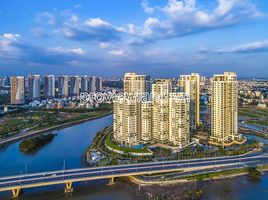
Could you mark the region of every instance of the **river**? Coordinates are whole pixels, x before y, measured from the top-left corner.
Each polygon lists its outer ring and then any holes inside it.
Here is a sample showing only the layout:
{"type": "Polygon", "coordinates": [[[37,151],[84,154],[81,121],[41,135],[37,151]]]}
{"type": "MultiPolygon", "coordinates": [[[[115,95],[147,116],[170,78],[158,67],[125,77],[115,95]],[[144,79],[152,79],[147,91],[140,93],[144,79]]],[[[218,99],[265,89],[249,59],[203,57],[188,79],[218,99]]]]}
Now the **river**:
{"type": "MultiPolygon", "coordinates": [[[[63,169],[65,159],[65,169],[83,167],[81,160],[81,156],[91,142],[97,132],[112,124],[112,115],[100,118],[77,125],[52,132],[58,134],[54,138],[52,142],[41,149],[33,155],[24,155],[19,150],[19,142],[15,142],[0,150],[0,176],[16,175],[22,173],[29,173],[63,169]]],[[[148,193],[152,193],[158,195],[167,194],[167,196],[181,196],[185,191],[190,190],[195,187],[195,184],[189,184],[166,186],[148,186],[140,188],[136,185],[129,183],[124,180],[118,180],[114,186],[106,186],[106,180],[102,181],[93,181],[86,183],[74,183],[74,192],[69,196],[63,193],[64,186],[60,185],[29,189],[25,190],[19,200],[33,200],[37,199],[42,200],[52,199],[59,200],[65,200],[69,199],[78,200],[110,200],[125,199],[123,200],[147,199],[148,193]]],[[[206,182],[202,183],[203,199],[233,199],[244,200],[259,199],[261,200],[266,198],[268,194],[268,174],[264,174],[260,183],[252,183],[242,176],[232,179],[210,182],[206,182]]],[[[0,193],[0,199],[10,199],[11,192],[0,193]]]]}
{"type": "Polygon", "coordinates": [[[43,148],[38,151],[33,155],[26,155],[20,152],[19,147],[20,142],[16,142],[11,144],[4,148],[0,149],[0,176],[17,175],[21,173],[32,173],[36,172],[45,171],[58,170],[63,169],[65,159],[65,168],[78,168],[82,166],[81,161],[81,156],[86,149],[91,143],[96,133],[106,127],[112,124],[112,114],[104,117],[86,122],[81,124],[66,128],[58,130],[51,132],[57,134],[51,142],[43,148]]]}

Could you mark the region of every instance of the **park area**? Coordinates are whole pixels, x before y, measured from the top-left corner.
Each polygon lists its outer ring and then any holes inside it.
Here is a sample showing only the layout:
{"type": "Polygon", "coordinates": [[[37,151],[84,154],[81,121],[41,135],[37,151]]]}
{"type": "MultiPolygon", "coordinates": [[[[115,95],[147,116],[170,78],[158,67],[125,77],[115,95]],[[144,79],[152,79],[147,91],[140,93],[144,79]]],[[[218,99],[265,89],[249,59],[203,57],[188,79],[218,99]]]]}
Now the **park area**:
{"type": "Polygon", "coordinates": [[[19,109],[7,114],[0,118],[0,137],[6,137],[20,133],[31,131],[36,131],[48,128],[59,125],[67,124],[73,122],[79,122],[80,120],[84,120],[104,115],[111,112],[111,107],[105,105],[98,108],[82,109],[23,109],[19,109]]]}
{"type": "Polygon", "coordinates": [[[241,119],[247,124],[256,126],[260,126],[268,128],[268,109],[259,109],[255,107],[251,106],[244,106],[239,108],[239,115],[240,119],[241,119]]]}
{"type": "Polygon", "coordinates": [[[106,145],[112,149],[114,149],[118,151],[125,153],[123,154],[134,153],[150,153],[148,154],[152,153],[146,148],[133,148],[125,147],[121,146],[114,141],[112,140],[112,136],[110,133],[106,138],[105,143],[106,141],[106,145]]]}

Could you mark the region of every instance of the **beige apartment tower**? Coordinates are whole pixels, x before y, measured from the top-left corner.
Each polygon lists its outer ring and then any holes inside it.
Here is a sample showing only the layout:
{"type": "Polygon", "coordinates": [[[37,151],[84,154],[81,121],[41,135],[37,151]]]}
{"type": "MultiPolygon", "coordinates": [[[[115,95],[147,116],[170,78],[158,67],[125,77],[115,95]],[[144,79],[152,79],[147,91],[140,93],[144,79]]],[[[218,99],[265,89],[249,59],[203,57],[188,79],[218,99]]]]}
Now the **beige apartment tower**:
{"type": "Polygon", "coordinates": [[[169,93],[171,93],[172,89],[172,83],[170,79],[157,79],[153,85],[152,86],[152,93],[154,106],[153,107],[153,121],[152,126],[153,124],[152,133],[153,139],[158,142],[163,143],[167,143],[169,138],[169,93]]]}
{"type": "MultiPolygon", "coordinates": [[[[184,93],[172,93],[172,82],[168,79],[157,79],[152,86],[152,98],[142,101],[135,95],[129,95],[127,99],[120,97],[114,100],[114,140],[120,144],[126,146],[134,146],[142,144],[150,144],[159,143],[182,148],[189,144],[190,140],[189,121],[189,104],[190,100],[189,96],[184,93]]],[[[143,92],[148,90],[149,80],[146,75],[138,75],[134,73],[127,73],[124,78],[124,86],[125,92],[134,94],[138,91],[143,92]]]]}
{"type": "MultiPolygon", "coordinates": [[[[141,135],[142,130],[141,126],[147,127],[150,123],[150,117],[151,113],[149,113],[150,105],[144,104],[138,100],[137,102],[137,97],[131,96],[134,98],[129,99],[119,98],[114,101],[114,139],[121,144],[125,146],[134,146],[140,144],[141,138],[145,141],[149,141],[150,139],[151,132],[149,128],[142,133],[145,133],[141,135]],[[148,118],[142,125],[141,118],[148,118]],[[140,114],[143,110],[143,115],[140,114]]],[[[138,92],[148,92],[149,88],[150,81],[150,77],[145,75],[139,75],[135,73],[126,73],[124,77],[124,93],[134,94],[138,92]]]]}
{"type": "Polygon", "coordinates": [[[25,102],[25,95],[24,97],[25,89],[25,85],[24,78],[25,77],[21,76],[10,77],[11,89],[11,102],[9,103],[16,105],[20,104],[24,104],[25,102]]]}
{"type": "Polygon", "coordinates": [[[150,76],[144,75],[139,75],[135,73],[126,73],[124,76],[124,92],[127,93],[146,92],[150,92],[150,76]]]}
{"type": "Polygon", "coordinates": [[[224,146],[228,146],[234,143],[240,142],[243,138],[238,133],[238,84],[237,77],[236,73],[232,72],[224,72],[224,74],[218,74],[213,76],[212,81],[212,85],[211,118],[211,132],[210,143],[216,145],[224,146]]]}
{"type": "Polygon", "coordinates": [[[135,99],[127,100],[123,98],[119,98],[113,101],[113,116],[114,114],[113,121],[114,119],[113,124],[114,137],[115,141],[125,146],[132,146],[139,145],[140,143],[140,104],[137,103],[135,99]]]}
{"type": "Polygon", "coordinates": [[[172,146],[177,146],[180,148],[182,148],[186,146],[190,143],[190,125],[189,110],[190,100],[189,96],[184,93],[170,93],[169,102],[169,141],[172,146]]]}
{"type": "Polygon", "coordinates": [[[153,119],[153,102],[151,101],[141,102],[141,113],[140,111],[141,119],[141,128],[140,132],[141,136],[141,142],[144,143],[150,143],[152,139],[152,133],[153,127],[152,129],[153,119]]]}
{"type": "Polygon", "coordinates": [[[190,125],[193,130],[194,128],[195,130],[196,126],[200,125],[200,75],[196,73],[192,73],[189,75],[181,75],[179,81],[179,86],[182,90],[184,92],[188,95],[190,96],[190,125]]]}

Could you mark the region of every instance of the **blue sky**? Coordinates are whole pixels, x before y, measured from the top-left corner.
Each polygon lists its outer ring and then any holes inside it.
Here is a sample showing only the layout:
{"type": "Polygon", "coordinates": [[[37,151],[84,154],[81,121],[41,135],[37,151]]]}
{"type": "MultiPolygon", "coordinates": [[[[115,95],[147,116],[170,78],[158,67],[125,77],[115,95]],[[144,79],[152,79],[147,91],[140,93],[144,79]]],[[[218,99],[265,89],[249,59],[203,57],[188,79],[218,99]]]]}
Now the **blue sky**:
{"type": "Polygon", "coordinates": [[[105,77],[112,76],[120,76],[127,71],[134,71],[140,73],[150,74],[155,77],[177,77],[181,74],[196,72],[207,76],[225,71],[236,71],[240,77],[268,77],[268,2],[261,0],[113,0],[48,0],[44,1],[28,0],[3,0],[0,4],[0,75],[26,75],[31,73],[48,74],[79,74],[100,75],[105,77]]]}

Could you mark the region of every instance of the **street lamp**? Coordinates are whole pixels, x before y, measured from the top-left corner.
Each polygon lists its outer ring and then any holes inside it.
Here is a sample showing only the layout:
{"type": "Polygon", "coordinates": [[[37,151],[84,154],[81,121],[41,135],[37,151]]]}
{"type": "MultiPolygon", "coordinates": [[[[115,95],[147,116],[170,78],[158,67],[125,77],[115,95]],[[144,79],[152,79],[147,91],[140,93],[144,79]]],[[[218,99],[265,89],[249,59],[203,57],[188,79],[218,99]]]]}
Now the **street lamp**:
{"type": "Polygon", "coordinates": [[[20,187],[22,184],[22,171],[20,169],[20,187]]]}
{"type": "Polygon", "coordinates": [[[27,160],[25,163],[25,174],[27,174],[27,160]]]}
{"type": "Polygon", "coordinates": [[[63,173],[65,170],[65,157],[63,160],[63,173]]]}

